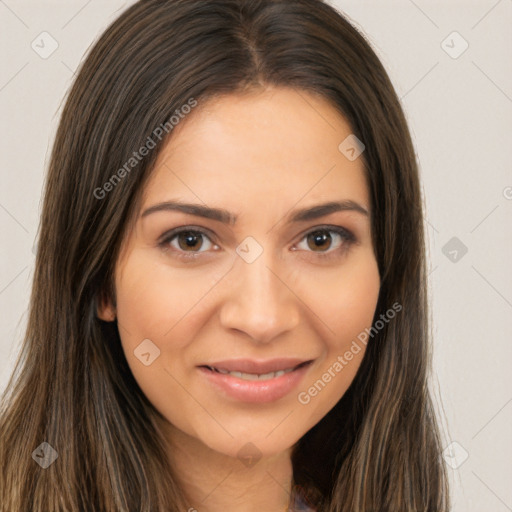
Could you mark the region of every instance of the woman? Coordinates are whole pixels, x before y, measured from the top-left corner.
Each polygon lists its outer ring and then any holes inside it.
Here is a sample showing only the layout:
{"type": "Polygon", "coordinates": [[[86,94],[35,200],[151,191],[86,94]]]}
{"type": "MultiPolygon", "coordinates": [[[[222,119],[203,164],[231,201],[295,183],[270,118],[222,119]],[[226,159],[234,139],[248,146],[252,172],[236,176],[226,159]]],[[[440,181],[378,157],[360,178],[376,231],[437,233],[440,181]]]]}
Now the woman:
{"type": "Polygon", "coordinates": [[[342,511],[448,511],[448,495],[437,424],[427,381],[430,362],[422,208],[417,166],[405,118],[388,76],[367,42],[340,14],[321,0],[146,0],[134,4],[109,27],[88,55],[67,98],[52,154],[45,192],[29,320],[21,359],[2,402],[0,459],[3,469],[0,489],[4,510],[59,511],[264,511],[291,510],[342,511]]]}

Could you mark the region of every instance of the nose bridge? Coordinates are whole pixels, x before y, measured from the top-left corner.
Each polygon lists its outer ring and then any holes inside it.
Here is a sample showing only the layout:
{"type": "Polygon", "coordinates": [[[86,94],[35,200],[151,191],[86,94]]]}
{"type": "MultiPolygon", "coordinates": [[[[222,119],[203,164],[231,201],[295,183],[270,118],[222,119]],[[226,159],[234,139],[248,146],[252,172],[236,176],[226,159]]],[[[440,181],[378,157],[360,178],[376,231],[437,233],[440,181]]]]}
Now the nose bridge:
{"type": "Polygon", "coordinates": [[[246,333],[256,342],[268,342],[280,334],[293,328],[299,322],[299,312],[294,295],[288,288],[275,268],[274,259],[271,250],[264,250],[254,261],[250,262],[241,256],[235,262],[228,291],[227,298],[223,305],[221,315],[221,320],[225,328],[235,328],[246,333]]]}

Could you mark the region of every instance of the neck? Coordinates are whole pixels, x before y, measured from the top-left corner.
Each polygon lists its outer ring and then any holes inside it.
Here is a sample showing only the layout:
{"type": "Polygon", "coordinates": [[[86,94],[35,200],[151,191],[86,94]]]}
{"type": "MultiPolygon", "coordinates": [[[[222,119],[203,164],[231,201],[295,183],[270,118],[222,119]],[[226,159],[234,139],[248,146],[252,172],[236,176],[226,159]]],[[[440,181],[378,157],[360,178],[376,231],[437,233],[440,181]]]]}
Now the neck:
{"type": "Polygon", "coordinates": [[[197,439],[169,425],[167,438],[170,442],[170,459],[173,470],[185,498],[188,512],[222,512],[242,510],[246,512],[283,512],[288,510],[292,485],[293,473],[291,461],[291,448],[284,452],[262,458],[252,465],[246,465],[240,460],[212,450],[197,439]]]}

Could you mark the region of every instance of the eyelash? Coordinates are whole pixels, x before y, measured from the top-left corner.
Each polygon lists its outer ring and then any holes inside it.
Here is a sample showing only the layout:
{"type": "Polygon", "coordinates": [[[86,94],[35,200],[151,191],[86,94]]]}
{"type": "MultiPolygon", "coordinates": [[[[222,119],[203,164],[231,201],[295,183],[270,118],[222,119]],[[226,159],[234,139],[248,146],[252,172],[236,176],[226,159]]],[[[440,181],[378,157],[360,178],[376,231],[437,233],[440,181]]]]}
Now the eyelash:
{"type": "MultiPolygon", "coordinates": [[[[314,228],[305,233],[300,240],[301,241],[305,239],[309,236],[315,233],[320,232],[334,233],[340,236],[341,240],[341,246],[331,250],[315,252],[316,251],[306,251],[314,254],[314,258],[318,258],[324,261],[340,256],[349,249],[351,245],[357,241],[353,233],[346,229],[338,226],[326,225],[322,225],[314,228]]],[[[200,235],[208,238],[212,244],[216,244],[211,240],[212,236],[209,233],[198,227],[191,226],[177,228],[164,234],[157,245],[164,250],[169,250],[171,241],[182,233],[191,233],[195,235],[200,235]]],[[[176,253],[177,257],[184,260],[196,260],[200,254],[207,251],[193,251],[187,252],[175,248],[170,249],[176,253]]]]}

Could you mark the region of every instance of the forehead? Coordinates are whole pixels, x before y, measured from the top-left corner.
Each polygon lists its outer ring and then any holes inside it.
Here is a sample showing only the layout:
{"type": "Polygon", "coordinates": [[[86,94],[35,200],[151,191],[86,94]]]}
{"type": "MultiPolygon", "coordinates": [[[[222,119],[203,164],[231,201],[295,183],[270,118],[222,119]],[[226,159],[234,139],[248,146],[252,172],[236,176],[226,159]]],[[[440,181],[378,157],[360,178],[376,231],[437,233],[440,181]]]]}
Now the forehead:
{"type": "Polygon", "coordinates": [[[291,206],[302,200],[351,199],[368,205],[364,165],[361,157],[351,162],[339,149],[340,144],[352,133],[351,127],[341,114],[324,98],[302,90],[286,88],[272,88],[262,91],[221,96],[201,104],[174,128],[171,137],[161,151],[145,191],[143,204],[180,198],[210,203],[232,204],[234,209],[241,210],[245,206],[280,204],[291,206]]]}

